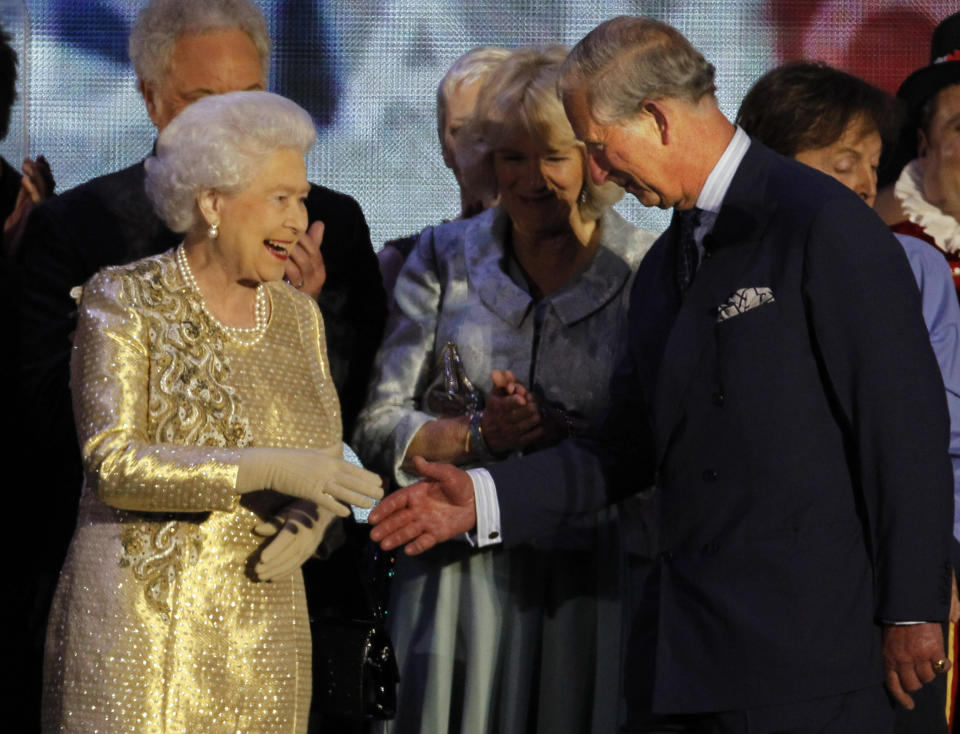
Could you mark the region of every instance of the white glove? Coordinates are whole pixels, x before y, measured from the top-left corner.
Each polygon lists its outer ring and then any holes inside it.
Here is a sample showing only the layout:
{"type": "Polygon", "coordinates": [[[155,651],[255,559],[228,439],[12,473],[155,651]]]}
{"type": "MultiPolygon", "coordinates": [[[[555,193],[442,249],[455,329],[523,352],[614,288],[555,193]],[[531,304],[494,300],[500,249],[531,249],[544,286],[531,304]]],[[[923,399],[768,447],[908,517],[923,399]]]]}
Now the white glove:
{"type": "Polygon", "coordinates": [[[380,476],[348,462],[342,458],[342,445],[338,444],[324,449],[250,448],[243,451],[238,466],[237,489],[240,494],[265,489],[269,489],[298,498],[305,499],[343,518],[351,514],[347,504],[367,508],[383,496],[380,476]]]}
{"type": "Polygon", "coordinates": [[[315,554],[325,558],[342,544],[346,537],[341,523],[332,513],[305,500],[299,500],[285,507],[272,519],[259,524],[254,529],[254,533],[263,537],[275,536],[262,550],[254,570],[260,581],[272,581],[289,575],[315,554]]]}

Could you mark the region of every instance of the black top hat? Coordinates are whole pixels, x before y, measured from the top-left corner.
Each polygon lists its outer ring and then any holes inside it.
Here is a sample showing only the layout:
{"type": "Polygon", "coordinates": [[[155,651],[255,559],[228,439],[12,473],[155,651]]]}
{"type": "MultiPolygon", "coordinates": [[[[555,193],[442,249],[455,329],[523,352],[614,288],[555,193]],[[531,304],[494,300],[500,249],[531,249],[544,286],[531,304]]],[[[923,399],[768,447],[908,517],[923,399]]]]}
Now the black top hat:
{"type": "Polygon", "coordinates": [[[931,41],[930,65],[919,69],[911,74],[902,84],[896,95],[906,101],[911,111],[915,111],[942,88],[954,84],[960,84],[960,13],[956,13],[944,20],[935,28],[931,41]]]}

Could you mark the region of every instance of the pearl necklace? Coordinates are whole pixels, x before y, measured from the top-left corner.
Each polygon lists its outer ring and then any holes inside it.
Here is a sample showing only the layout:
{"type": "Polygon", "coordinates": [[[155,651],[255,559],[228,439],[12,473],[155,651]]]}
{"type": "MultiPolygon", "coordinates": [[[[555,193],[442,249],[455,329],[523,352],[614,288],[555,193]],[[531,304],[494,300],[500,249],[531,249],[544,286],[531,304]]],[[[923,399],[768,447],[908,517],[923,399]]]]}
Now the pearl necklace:
{"type": "Polygon", "coordinates": [[[267,297],[266,290],[261,283],[256,286],[255,306],[254,307],[255,323],[254,327],[239,327],[226,325],[216,318],[209,309],[189,264],[183,245],[176,250],[176,261],[184,279],[197,295],[202,310],[232,341],[247,346],[255,344],[260,340],[265,332],[267,324],[267,297]]]}

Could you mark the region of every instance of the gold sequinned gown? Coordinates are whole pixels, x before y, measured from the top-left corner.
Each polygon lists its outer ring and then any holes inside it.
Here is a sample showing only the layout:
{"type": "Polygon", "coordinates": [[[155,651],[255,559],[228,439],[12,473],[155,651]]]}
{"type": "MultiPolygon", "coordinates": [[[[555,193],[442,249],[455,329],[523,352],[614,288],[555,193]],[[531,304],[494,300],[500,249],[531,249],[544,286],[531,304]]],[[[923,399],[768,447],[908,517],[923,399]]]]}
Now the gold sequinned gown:
{"type": "Polygon", "coordinates": [[[172,252],[101,272],[85,287],[71,368],[71,381],[86,478],[79,505],[78,523],[50,615],[45,665],[44,731],[221,734],[306,732],[311,683],[309,627],[301,573],[265,584],[247,576],[251,557],[264,542],[251,532],[259,518],[290,499],[263,491],[239,501],[235,489],[238,457],[245,446],[312,447],[339,445],[341,433],[339,407],[327,367],[322,319],[314,301],[282,283],[267,284],[272,313],[265,333],[254,346],[235,343],[203,312],[197,297],[181,277],[172,252]]]}

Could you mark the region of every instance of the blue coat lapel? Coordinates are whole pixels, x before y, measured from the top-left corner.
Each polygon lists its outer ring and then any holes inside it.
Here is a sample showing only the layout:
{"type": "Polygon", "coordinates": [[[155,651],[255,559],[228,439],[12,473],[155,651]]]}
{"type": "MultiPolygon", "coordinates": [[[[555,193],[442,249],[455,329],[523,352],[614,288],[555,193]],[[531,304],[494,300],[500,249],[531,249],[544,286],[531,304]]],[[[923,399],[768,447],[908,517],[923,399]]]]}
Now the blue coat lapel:
{"type": "MultiPolygon", "coordinates": [[[[637,230],[612,212],[602,218],[601,245],[593,259],[581,275],[548,297],[560,320],[567,326],[593,314],[622,292],[625,283],[631,276],[631,268],[620,251],[629,249],[630,239],[636,237],[637,230]]],[[[492,233],[493,247],[469,247],[466,253],[469,285],[474,288],[485,305],[513,328],[518,328],[534,306],[532,298],[505,273],[503,263],[509,219],[505,213],[498,207],[474,218],[465,240],[472,243],[477,241],[484,229],[492,233]]]]}
{"type": "MultiPolygon", "coordinates": [[[[715,336],[718,308],[737,288],[758,285],[743,279],[761,254],[763,238],[778,202],[769,202],[768,206],[757,209],[758,192],[765,192],[769,161],[757,144],[752,144],[731,183],[714,227],[704,242],[706,256],[673,319],[669,319],[670,326],[656,373],[654,408],[654,424],[657,443],[657,466],[661,464],[672,439],[684,418],[682,405],[690,380],[705,369],[718,369],[715,336]]],[[[673,222],[665,235],[670,245],[665,251],[658,289],[671,293],[676,304],[675,265],[673,250],[679,227],[673,222]]],[[[656,317],[663,318],[662,310],[656,317]]]]}

